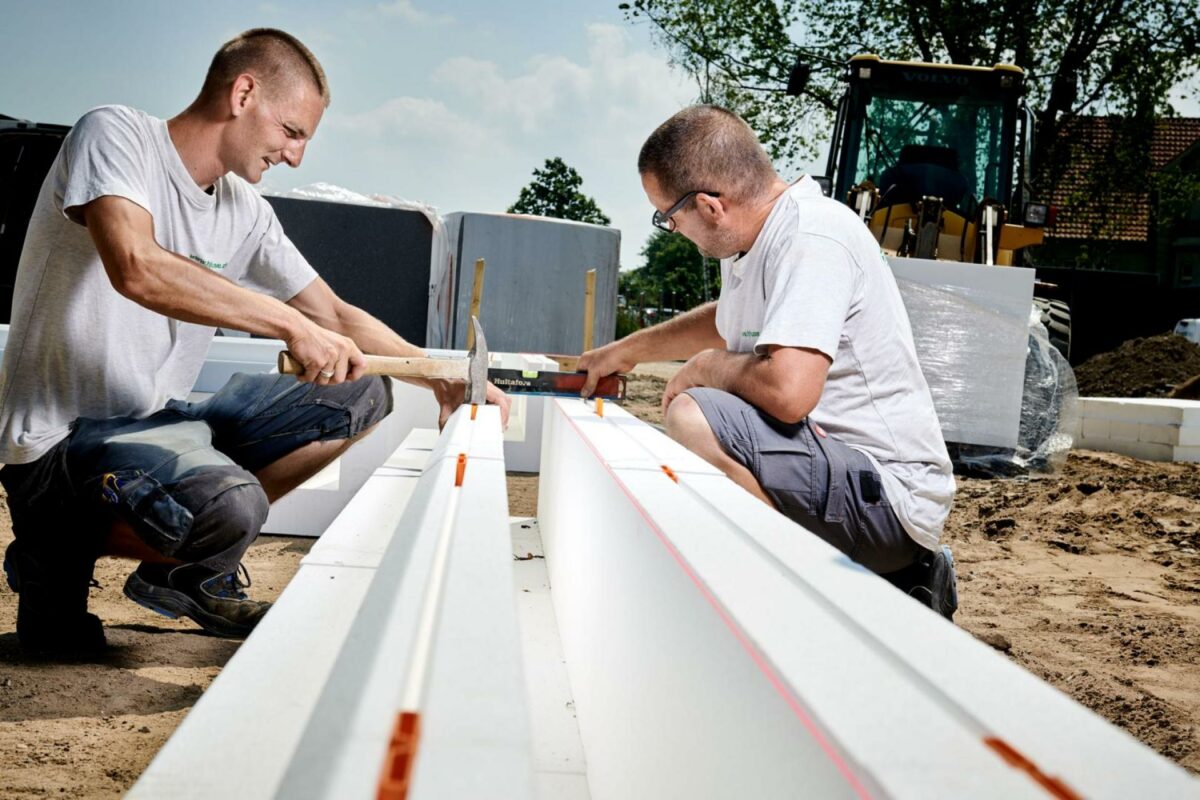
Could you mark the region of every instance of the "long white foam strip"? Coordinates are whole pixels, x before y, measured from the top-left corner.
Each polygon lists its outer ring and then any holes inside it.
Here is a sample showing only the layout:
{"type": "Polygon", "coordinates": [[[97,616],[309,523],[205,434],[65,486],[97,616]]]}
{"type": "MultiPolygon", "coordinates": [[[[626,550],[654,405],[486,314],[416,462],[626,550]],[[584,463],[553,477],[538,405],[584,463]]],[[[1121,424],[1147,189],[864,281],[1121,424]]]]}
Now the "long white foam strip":
{"type": "MultiPolygon", "coordinates": [[[[986,797],[1049,797],[1048,785],[1090,797],[1176,797],[1197,795],[1200,785],[1175,765],[915,602],[720,476],[662,461],[671,448],[656,442],[635,459],[627,442],[641,423],[606,405],[603,420],[580,401],[556,400],[546,406],[539,518],[593,797],[986,797]],[[619,453],[620,464],[606,463],[604,453],[619,453]],[[679,482],[662,471],[665,462],[679,482]]],[[[648,443],[658,434],[647,426],[631,437],[648,443]]]]}
{"type": "Polygon", "coordinates": [[[278,786],[333,667],[373,578],[379,557],[397,532],[407,502],[431,453],[420,430],[412,432],[395,454],[419,465],[417,469],[379,468],[302,562],[301,567],[257,629],[237,651],[145,771],[128,796],[135,798],[208,796],[226,790],[233,775],[244,797],[269,797],[278,786]]]}
{"type": "Polygon", "coordinates": [[[380,467],[315,547],[274,608],[228,664],[131,791],[130,797],[204,797],[233,785],[245,797],[324,798],[375,796],[399,712],[419,713],[423,723],[408,797],[532,797],[532,763],[514,606],[504,466],[498,408],[462,408],[452,416],[420,473],[410,467],[428,437],[409,436],[410,447],[380,467]],[[403,705],[403,689],[416,674],[420,690],[415,709],[403,705]],[[423,649],[415,643],[418,622],[434,603],[423,649]],[[439,540],[447,543],[447,556],[437,572],[432,557],[439,540]],[[455,487],[460,453],[465,456],[462,486],[455,487]]]}
{"type": "Polygon", "coordinates": [[[506,494],[498,409],[484,407],[472,423],[467,408],[455,413],[445,430],[398,527],[411,534],[411,546],[397,549],[395,541],[385,554],[313,714],[320,724],[308,726],[275,797],[286,798],[371,796],[379,780],[387,744],[400,712],[419,712],[423,730],[410,797],[471,797],[486,789],[488,797],[531,797],[532,775],[527,716],[523,697],[515,612],[512,602],[506,494]],[[450,536],[443,587],[434,597],[437,623],[425,663],[413,663],[414,644],[430,597],[428,588],[439,542],[450,536]],[[421,708],[404,708],[404,690],[415,673],[422,673],[423,699],[421,708]],[[454,487],[459,452],[467,455],[462,488],[454,487]],[[449,501],[455,491],[463,493],[457,504],[449,501]]]}

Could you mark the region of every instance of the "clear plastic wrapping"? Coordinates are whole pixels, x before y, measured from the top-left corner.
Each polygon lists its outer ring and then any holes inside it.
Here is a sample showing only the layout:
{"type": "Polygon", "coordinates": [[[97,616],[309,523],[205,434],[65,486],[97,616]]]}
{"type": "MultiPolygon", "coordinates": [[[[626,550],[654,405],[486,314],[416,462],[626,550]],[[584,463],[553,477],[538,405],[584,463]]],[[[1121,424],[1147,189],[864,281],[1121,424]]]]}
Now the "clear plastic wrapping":
{"type": "Polygon", "coordinates": [[[1040,314],[1035,310],[1030,316],[1027,354],[1022,398],[1020,426],[1016,448],[995,448],[957,444],[950,445],[950,453],[957,472],[971,476],[988,477],[1002,477],[1038,472],[1054,472],[1061,467],[1073,445],[1073,431],[1078,430],[1080,414],[1075,376],[1068,362],[1050,342],[1046,328],[1040,321],[1040,314]]]}
{"type": "Polygon", "coordinates": [[[1002,295],[994,289],[923,283],[897,278],[907,308],[920,365],[928,383],[956,471],[974,475],[1001,476],[1056,469],[1065,458],[1078,423],[1078,395],[1072,368],[1050,343],[1046,330],[1026,294],[1002,295]]]}

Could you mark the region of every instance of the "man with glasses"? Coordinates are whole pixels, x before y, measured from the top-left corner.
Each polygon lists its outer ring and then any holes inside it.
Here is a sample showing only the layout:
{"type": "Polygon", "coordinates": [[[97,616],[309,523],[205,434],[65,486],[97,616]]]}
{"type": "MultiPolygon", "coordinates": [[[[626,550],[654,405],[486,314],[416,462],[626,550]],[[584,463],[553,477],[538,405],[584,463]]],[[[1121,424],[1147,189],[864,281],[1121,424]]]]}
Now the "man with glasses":
{"type": "MultiPolygon", "coordinates": [[[[142,561],[123,586],[128,598],[168,616],[187,616],[213,635],[242,638],[253,629],[270,605],[247,598],[240,559],[264,524],[269,504],[318,472],[391,411],[391,388],[384,378],[364,376],[363,351],[402,357],[423,354],[384,324],[337,297],[283,233],[270,205],[251,187],[280,162],[297,168],[331,98],[324,71],[308,48],[284,31],[256,28],[231,39],[215,54],[197,99],[176,117],[166,121],[120,105],[88,111],[67,136],[34,207],[16,278],[12,323],[0,375],[0,477],[7,494],[15,538],[3,556],[7,583],[19,594],[17,635],[24,648],[51,654],[91,653],[106,645],[100,619],[87,612],[89,585],[98,556],[117,555],[142,561]],[[282,340],[306,370],[302,377],[238,374],[206,402],[186,402],[217,326],[282,340]]],[[[464,399],[463,382],[429,381],[446,417],[464,399]]],[[[488,399],[508,411],[505,395],[489,386],[488,399]]]]}
{"type": "Polygon", "coordinates": [[[637,166],[658,228],[683,234],[707,257],[721,258],[722,286],[720,300],[582,355],[579,368],[589,373],[586,395],[600,376],[629,370],[642,361],[687,360],[667,386],[662,402],[667,433],[726,473],[731,479],[849,556],[949,618],[958,607],[952,558],[938,540],[953,499],[955,482],[927,384],[918,365],[909,322],[896,283],[875,239],[849,208],[826,197],[809,176],[789,185],[780,178],[750,128],[736,114],[703,104],[680,111],[655,130],[642,147],[637,166]]]}

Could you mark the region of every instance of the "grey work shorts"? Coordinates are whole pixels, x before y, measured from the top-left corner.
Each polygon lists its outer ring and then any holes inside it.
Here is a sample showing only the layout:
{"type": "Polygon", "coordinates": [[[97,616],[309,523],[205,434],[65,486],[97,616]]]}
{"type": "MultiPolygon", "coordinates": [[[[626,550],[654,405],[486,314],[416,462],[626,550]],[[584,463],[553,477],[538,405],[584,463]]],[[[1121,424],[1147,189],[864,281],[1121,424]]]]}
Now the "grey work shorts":
{"type": "Polygon", "coordinates": [[[271,374],[236,374],[216,393],[202,402],[173,401],[150,417],[78,418],[69,436],[41,458],[29,464],[6,466],[0,471],[17,538],[30,537],[40,544],[94,550],[115,519],[124,519],[148,546],[164,555],[225,570],[233,568],[259,530],[227,530],[222,520],[248,516],[214,502],[221,497],[239,497],[237,502],[265,509],[266,497],[254,473],[310,442],[351,438],[382,420],[392,409],[391,387],[386,378],[372,377],[328,387],[299,382],[295,377],[271,374]]]}
{"type": "Polygon", "coordinates": [[[725,452],[749,470],[779,511],[878,575],[893,572],[912,564],[924,551],[903,528],[884,493],[880,476],[867,456],[819,430],[809,419],[787,424],[768,415],[735,395],[712,388],[691,388],[685,392],[696,401],[725,452]]]}

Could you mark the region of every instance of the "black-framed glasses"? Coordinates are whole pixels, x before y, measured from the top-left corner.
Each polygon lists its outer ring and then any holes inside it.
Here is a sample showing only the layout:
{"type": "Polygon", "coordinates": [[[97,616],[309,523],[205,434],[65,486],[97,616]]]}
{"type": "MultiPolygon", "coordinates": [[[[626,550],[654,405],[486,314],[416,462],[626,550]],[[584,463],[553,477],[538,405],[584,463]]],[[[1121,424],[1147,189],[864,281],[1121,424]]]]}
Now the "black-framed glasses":
{"type": "Polygon", "coordinates": [[[655,227],[668,232],[673,232],[676,228],[676,224],[672,217],[680,211],[683,206],[697,194],[703,193],[713,197],[720,197],[720,193],[706,190],[694,190],[687,193],[665,212],[655,211],[652,217],[652,223],[655,227]]]}

